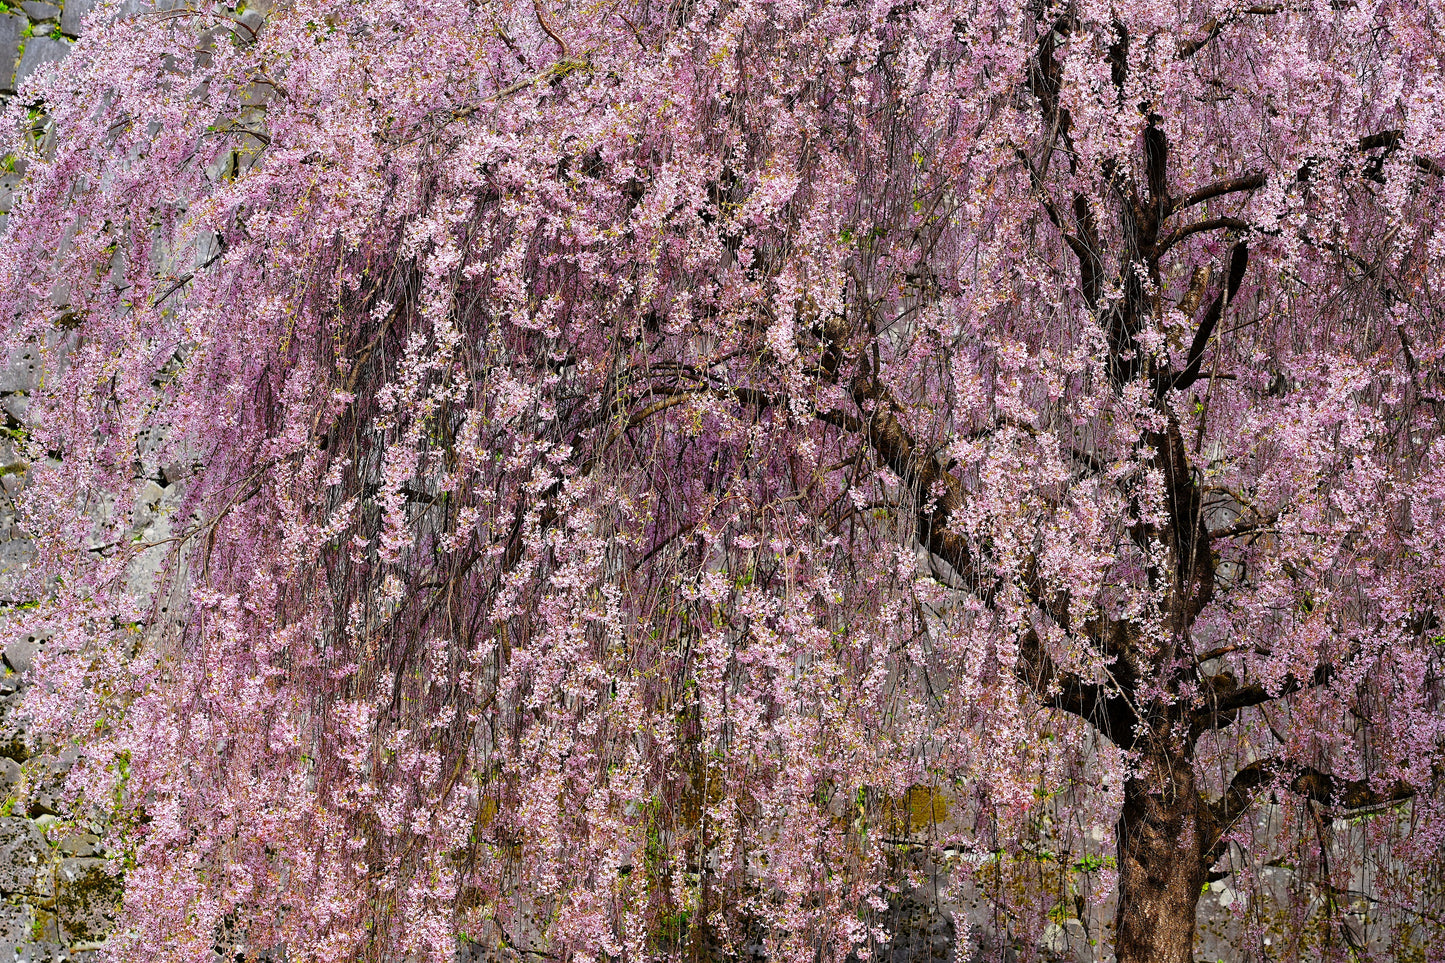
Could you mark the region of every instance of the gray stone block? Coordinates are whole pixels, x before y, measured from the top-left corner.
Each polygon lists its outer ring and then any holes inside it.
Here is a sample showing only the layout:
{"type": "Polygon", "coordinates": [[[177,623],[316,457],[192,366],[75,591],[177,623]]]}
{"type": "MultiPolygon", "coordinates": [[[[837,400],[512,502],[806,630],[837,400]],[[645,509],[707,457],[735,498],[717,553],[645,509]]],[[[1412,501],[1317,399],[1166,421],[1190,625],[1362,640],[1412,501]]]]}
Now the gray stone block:
{"type": "Polygon", "coordinates": [[[60,23],[62,32],[71,36],[77,36],[80,32],[84,18],[99,4],[99,0],[64,0],[60,23]]]}
{"type": "Polygon", "coordinates": [[[15,75],[15,85],[17,89],[41,69],[64,58],[70,51],[70,42],[63,39],[58,40],[47,36],[33,36],[26,41],[24,51],[15,75]]]}
{"type": "Polygon", "coordinates": [[[27,765],[27,789],[24,802],[29,816],[34,819],[46,816],[57,816],[66,810],[64,788],[68,771],[71,767],[71,760],[55,755],[42,755],[31,759],[27,765]]]}
{"type": "Polygon", "coordinates": [[[7,896],[20,895],[48,898],[53,895],[54,881],[49,848],[40,831],[30,820],[16,817],[0,817],[0,893],[7,896]]]}
{"type": "Polygon", "coordinates": [[[253,9],[249,9],[237,19],[243,27],[239,29],[240,35],[249,40],[257,36],[267,17],[266,13],[253,9]]]}
{"type": "Polygon", "coordinates": [[[32,942],[15,947],[14,963],[78,963],[79,957],[71,954],[63,947],[54,942],[58,938],[55,932],[56,927],[52,915],[42,910],[38,912],[35,930],[42,942],[32,942]]]}
{"type": "Polygon", "coordinates": [[[27,808],[26,813],[32,819],[59,816],[63,807],[52,788],[47,787],[29,789],[26,795],[27,808]]]}
{"type": "Polygon", "coordinates": [[[13,189],[21,179],[21,175],[14,173],[0,174],[0,213],[9,213],[13,206],[13,189]]]}
{"type": "Polygon", "coordinates": [[[21,0],[20,6],[32,21],[43,22],[57,20],[61,15],[61,10],[59,6],[39,0],[21,0]]]}
{"type": "Polygon", "coordinates": [[[34,931],[35,915],[33,908],[25,902],[8,902],[0,903],[0,949],[5,950],[7,958],[16,945],[24,943],[30,940],[34,931]]]}
{"type": "Polygon", "coordinates": [[[24,30],[27,25],[27,19],[19,14],[0,14],[0,92],[13,92],[14,88],[13,82],[24,30]]]}
{"type": "Polygon", "coordinates": [[[142,487],[137,496],[135,515],[138,522],[147,523],[154,518],[167,494],[166,490],[154,481],[148,479],[142,487]]]}
{"type": "Polygon", "coordinates": [[[15,672],[23,674],[28,672],[33,665],[34,656],[38,649],[38,645],[33,638],[15,640],[5,647],[3,657],[6,664],[15,672]]]}
{"type": "Polygon", "coordinates": [[[0,696],[0,758],[7,758],[19,763],[28,760],[32,752],[31,741],[25,728],[17,717],[24,693],[18,691],[4,696],[0,696]]]}
{"type": "MultiPolygon", "coordinates": [[[[3,488],[4,496],[0,498],[0,514],[11,517],[16,508],[14,498],[24,487],[25,476],[30,464],[14,448],[6,438],[4,447],[0,447],[0,488],[3,488]]],[[[9,537],[0,533],[0,538],[9,537]]]]}
{"type": "Polygon", "coordinates": [[[29,407],[29,395],[19,392],[3,396],[3,401],[0,401],[0,407],[7,418],[23,424],[29,407]]]}
{"type": "Polygon", "coordinates": [[[60,850],[68,856],[83,857],[97,857],[102,855],[102,848],[100,838],[92,833],[82,833],[63,839],[59,845],[60,850]]]}
{"type": "Polygon", "coordinates": [[[22,775],[21,767],[15,760],[8,758],[0,758],[0,796],[8,798],[21,781],[22,775]]]}
{"type": "Polygon", "coordinates": [[[32,391],[38,383],[40,368],[39,352],[34,345],[28,345],[11,353],[5,366],[0,369],[0,393],[11,393],[21,391],[32,391]]]}
{"type": "MultiPolygon", "coordinates": [[[[35,554],[34,548],[27,540],[17,539],[8,539],[0,543],[0,573],[22,570],[27,567],[34,560],[35,554]]],[[[13,475],[7,475],[4,481],[11,482],[17,477],[13,475]]],[[[8,483],[6,487],[8,492],[8,483]]]]}

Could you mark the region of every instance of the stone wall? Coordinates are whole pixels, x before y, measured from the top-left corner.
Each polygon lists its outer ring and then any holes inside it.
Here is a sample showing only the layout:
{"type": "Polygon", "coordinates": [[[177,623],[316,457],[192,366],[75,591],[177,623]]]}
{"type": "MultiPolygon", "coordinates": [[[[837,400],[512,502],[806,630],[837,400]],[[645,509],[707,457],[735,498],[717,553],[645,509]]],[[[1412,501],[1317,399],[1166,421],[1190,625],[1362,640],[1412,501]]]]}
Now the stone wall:
{"type": "MultiPolygon", "coordinates": [[[[0,662],[0,962],[81,960],[93,957],[106,935],[121,885],[102,843],[103,824],[66,811],[64,783],[70,760],[68,754],[42,742],[31,733],[18,713],[40,640],[26,638],[9,643],[0,662]]],[[[0,99],[8,100],[23,82],[41,68],[66,56],[95,0],[0,0],[0,99]]],[[[0,416],[4,423],[0,441],[0,571],[27,564],[30,552],[16,525],[15,497],[23,482],[26,467],[13,450],[12,439],[22,425],[29,394],[36,386],[38,360],[33,349],[25,349],[8,358],[0,357],[0,416]]],[[[10,189],[20,175],[7,166],[0,174],[0,231],[10,212],[10,189]]],[[[5,607],[25,600],[0,599],[5,607]]]]}
{"type": "Polygon", "coordinates": [[[45,64],[59,60],[68,52],[70,44],[78,34],[84,17],[96,4],[96,0],[65,0],[63,5],[35,0],[7,0],[0,4],[0,93],[11,94],[26,79],[45,64]]]}
{"type": "MultiPolygon", "coordinates": [[[[6,645],[0,665],[0,829],[0,962],[86,959],[105,938],[120,885],[103,845],[103,817],[99,813],[81,814],[66,811],[64,783],[71,756],[33,736],[18,712],[41,641],[29,636],[6,645]]],[[[3,408],[5,432],[0,441],[0,570],[26,565],[31,552],[16,525],[15,499],[27,466],[17,457],[12,444],[13,432],[20,427],[28,395],[36,387],[37,361],[33,348],[17,352],[0,370],[0,404],[3,408]]],[[[4,599],[6,607],[25,600],[4,599]]]]}

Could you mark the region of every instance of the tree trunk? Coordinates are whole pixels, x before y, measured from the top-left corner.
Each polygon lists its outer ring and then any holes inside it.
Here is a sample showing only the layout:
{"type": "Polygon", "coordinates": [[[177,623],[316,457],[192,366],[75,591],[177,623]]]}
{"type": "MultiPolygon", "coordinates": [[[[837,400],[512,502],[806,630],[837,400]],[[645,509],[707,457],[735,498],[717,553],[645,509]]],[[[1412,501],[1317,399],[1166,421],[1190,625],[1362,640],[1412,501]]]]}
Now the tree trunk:
{"type": "Polygon", "coordinates": [[[1137,774],[1125,784],[1125,799],[1118,826],[1119,875],[1115,951],[1118,963],[1192,963],[1196,910],[1208,869],[1203,860],[1199,813],[1202,802],[1195,787],[1192,763],[1185,750],[1147,749],[1137,774]]]}

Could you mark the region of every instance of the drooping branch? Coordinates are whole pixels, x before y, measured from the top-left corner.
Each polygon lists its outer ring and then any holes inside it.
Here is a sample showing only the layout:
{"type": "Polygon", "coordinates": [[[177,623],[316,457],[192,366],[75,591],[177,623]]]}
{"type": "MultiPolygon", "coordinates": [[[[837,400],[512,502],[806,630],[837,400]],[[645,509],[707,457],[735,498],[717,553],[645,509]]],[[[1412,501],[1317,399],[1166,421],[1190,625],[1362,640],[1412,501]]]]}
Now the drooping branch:
{"type": "Polygon", "coordinates": [[[1253,805],[1261,789],[1272,785],[1342,814],[1378,808],[1405,801],[1416,795],[1416,789],[1398,780],[1384,785],[1369,779],[1346,779],[1308,766],[1287,762],[1277,756],[1250,763],[1238,770],[1220,799],[1206,806],[1202,812],[1206,837],[1205,858],[1211,866],[1224,852],[1227,833],[1253,805]]]}

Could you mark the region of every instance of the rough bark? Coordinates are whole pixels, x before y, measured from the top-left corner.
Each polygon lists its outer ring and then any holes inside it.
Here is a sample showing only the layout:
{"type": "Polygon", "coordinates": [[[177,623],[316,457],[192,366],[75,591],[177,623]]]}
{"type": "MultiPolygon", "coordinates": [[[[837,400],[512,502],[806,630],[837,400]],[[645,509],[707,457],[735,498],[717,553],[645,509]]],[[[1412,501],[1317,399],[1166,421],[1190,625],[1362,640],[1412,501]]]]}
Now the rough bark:
{"type": "Polygon", "coordinates": [[[1207,875],[1199,818],[1202,801],[1195,784],[1192,762],[1183,747],[1149,749],[1141,761],[1140,771],[1126,783],[1124,804],[1117,827],[1119,872],[1115,951],[1118,963],[1192,963],[1196,909],[1207,875]]]}

